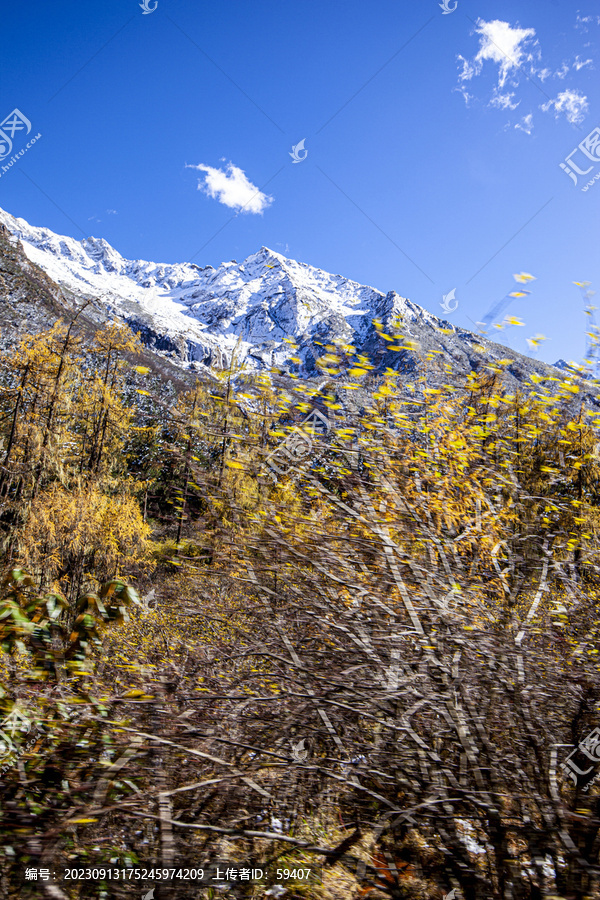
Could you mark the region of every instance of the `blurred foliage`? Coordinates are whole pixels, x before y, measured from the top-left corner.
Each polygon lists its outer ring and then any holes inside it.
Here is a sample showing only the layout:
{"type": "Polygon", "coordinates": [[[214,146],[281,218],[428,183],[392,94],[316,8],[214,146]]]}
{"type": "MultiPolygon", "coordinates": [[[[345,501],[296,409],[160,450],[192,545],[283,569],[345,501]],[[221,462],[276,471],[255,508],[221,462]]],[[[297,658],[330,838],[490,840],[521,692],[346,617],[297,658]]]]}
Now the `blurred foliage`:
{"type": "MultiPolygon", "coordinates": [[[[227,858],[269,867],[271,888],[276,867],[322,865],[322,882],[288,887],[286,897],[430,898],[456,891],[458,898],[599,898],[600,786],[568,780],[559,763],[599,725],[599,522],[597,410],[583,372],[536,376],[518,392],[505,386],[511,359],[481,367],[464,381],[431,382],[422,371],[375,375],[372,363],[349,345],[326,345],[317,366],[327,378],[319,384],[247,372],[235,362],[176,396],[139,361],[140,343],[127,329],[111,324],[86,341],[73,327],[58,326],[23,343],[0,361],[0,528],[4,573],[0,587],[0,740],[0,878],[3,897],[36,897],[42,887],[24,881],[24,867],[159,865],[227,858]]],[[[68,898],[138,896],[140,886],[91,883],[60,887],[68,898]]],[[[399,322],[391,335],[375,322],[375,338],[400,354],[412,345],[399,322]]],[[[235,897],[263,897],[266,888],[238,884],[235,897]]],[[[188,897],[190,888],[161,888],[156,896],[188,897]]]]}

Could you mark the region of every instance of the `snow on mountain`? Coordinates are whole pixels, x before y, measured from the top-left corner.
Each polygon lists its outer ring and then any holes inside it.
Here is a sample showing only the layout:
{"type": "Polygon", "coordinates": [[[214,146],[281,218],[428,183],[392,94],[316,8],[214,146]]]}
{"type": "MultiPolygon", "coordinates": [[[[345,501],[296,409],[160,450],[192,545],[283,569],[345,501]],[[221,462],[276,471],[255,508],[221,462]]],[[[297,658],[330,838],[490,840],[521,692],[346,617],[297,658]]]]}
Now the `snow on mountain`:
{"type": "Polygon", "coordinates": [[[441,321],[395,293],[386,295],[374,289],[287,258],[265,247],[239,264],[234,261],[202,268],[192,263],[170,264],[125,260],[105,239],[90,237],[80,241],[28,223],[0,210],[0,220],[22,243],[25,254],[62,287],[76,295],[101,299],[109,315],[121,317],[139,329],[147,340],[153,332],[158,349],[171,343],[184,360],[224,364],[239,340],[239,352],[251,366],[280,365],[292,354],[286,338],[295,338],[300,345],[315,338],[323,342],[339,339],[360,346],[372,329],[373,317],[386,321],[399,314],[408,323],[419,320],[433,324],[441,321]]]}
{"type": "MultiPolygon", "coordinates": [[[[24,253],[72,298],[94,298],[106,318],[117,317],[127,322],[153,350],[174,356],[180,365],[200,364],[225,367],[237,345],[237,356],[253,368],[283,366],[292,355],[302,360],[295,370],[306,376],[316,374],[315,361],[327,343],[349,343],[370,357],[380,371],[387,366],[411,372],[427,357],[436,369],[468,372],[486,362],[506,356],[509,351],[465,330],[454,327],[392,291],[386,294],[348,279],[287,258],[265,247],[239,264],[235,261],[202,268],[192,263],[162,264],[140,260],[128,261],[103,239],[92,237],[79,241],[33,225],[0,210],[0,222],[21,241],[24,253]],[[387,345],[377,334],[372,320],[377,319],[390,331],[394,322],[401,322],[401,332],[414,343],[413,351],[387,345]],[[289,339],[294,338],[298,349],[291,349],[289,339]]],[[[541,366],[511,351],[514,377],[520,380],[529,368],[541,366]]]]}

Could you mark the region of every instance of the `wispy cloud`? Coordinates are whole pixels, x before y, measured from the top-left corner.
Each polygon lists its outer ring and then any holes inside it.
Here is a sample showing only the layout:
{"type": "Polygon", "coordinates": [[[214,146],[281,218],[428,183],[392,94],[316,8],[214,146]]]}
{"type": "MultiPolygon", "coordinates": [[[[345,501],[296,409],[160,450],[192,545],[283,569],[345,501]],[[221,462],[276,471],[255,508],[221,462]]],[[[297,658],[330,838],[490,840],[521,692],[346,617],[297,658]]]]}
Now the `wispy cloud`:
{"type": "Polygon", "coordinates": [[[567,62],[563,62],[561,68],[554,73],[554,77],[561,79],[564,79],[571,69],[573,69],[578,72],[583,68],[589,66],[593,67],[593,60],[590,58],[582,61],[577,54],[570,66],[567,62]]]}
{"type": "Polygon", "coordinates": [[[553,109],[556,118],[563,114],[570,124],[579,124],[584,120],[589,108],[587,97],[576,90],[569,89],[559,93],[555,98],[542,105],[541,109],[546,112],[553,109]]]}
{"type": "MultiPolygon", "coordinates": [[[[101,223],[102,221],[103,220],[96,215],[92,216],[88,217],[88,221],[93,221],[97,223],[101,223]]],[[[109,215],[118,215],[118,211],[113,209],[107,209],[106,208],[105,213],[109,215]]]]}
{"type": "Polygon", "coordinates": [[[462,94],[465,101],[466,106],[469,107],[471,101],[474,97],[474,95],[469,93],[463,85],[459,85],[452,90],[457,91],[462,94]]]}
{"type": "Polygon", "coordinates": [[[529,113],[521,119],[519,123],[515,124],[514,128],[522,131],[528,135],[532,134],[533,128],[533,115],[529,113]]]}
{"type": "MultiPolygon", "coordinates": [[[[466,91],[465,84],[482,74],[485,62],[490,62],[497,67],[497,81],[486,102],[488,106],[505,111],[514,111],[522,102],[515,97],[521,72],[530,79],[534,76],[542,83],[552,78],[562,81],[571,73],[576,73],[587,67],[594,68],[593,59],[576,56],[551,67],[541,64],[541,54],[535,28],[522,28],[501,20],[486,21],[480,18],[476,23],[475,32],[479,40],[479,49],[473,57],[457,56],[463,70],[459,72],[457,91],[461,92],[468,107],[474,96],[466,91]]],[[[587,114],[589,106],[587,97],[579,90],[569,88],[561,91],[552,99],[547,93],[548,101],[539,107],[545,112],[552,111],[557,119],[563,115],[570,124],[580,124],[587,114]]],[[[531,135],[533,128],[533,114],[529,113],[521,118],[513,127],[531,135]]],[[[576,27],[586,30],[593,24],[600,24],[600,16],[581,17],[578,13],[576,27]]]]}
{"type": "Polygon", "coordinates": [[[216,168],[202,164],[194,165],[186,165],[186,168],[193,168],[206,174],[198,183],[198,189],[204,191],[207,195],[228,207],[244,213],[261,214],[273,201],[273,197],[264,193],[249,180],[241,169],[230,162],[224,169],[216,168]]]}
{"type": "Polygon", "coordinates": [[[490,105],[497,108],[515,110],[520,103],[520,101],[514,102],[515,93],[513,92],[501,93],[496,90],[490,101],[490,105]]]}
{"type": "Polygon", "coordinates": [[[589,26],[595,24],[600,26],[600,16],[596,15],[589,15],[582,18],[577,12],[576,23],[575,27],[580,30],[584,32],[589,31],[589,26]]]}
{"type": "Polygon", "coordinates": [[[502,90],[508,78],[526,62],[534,58],[533,51],[538,41],[534,41],[536,33],[534,28],[513,27],[507,22],[499,20],[486,21],[478,19],[475,30],[479,37],[479,49],[475,57],[470,60],[459,54],[459,59],[464,67],[459,76],[461,81],[470,80],[481,73],[485,61],[490,61],[498,65],[498,88],[502,90]]]}

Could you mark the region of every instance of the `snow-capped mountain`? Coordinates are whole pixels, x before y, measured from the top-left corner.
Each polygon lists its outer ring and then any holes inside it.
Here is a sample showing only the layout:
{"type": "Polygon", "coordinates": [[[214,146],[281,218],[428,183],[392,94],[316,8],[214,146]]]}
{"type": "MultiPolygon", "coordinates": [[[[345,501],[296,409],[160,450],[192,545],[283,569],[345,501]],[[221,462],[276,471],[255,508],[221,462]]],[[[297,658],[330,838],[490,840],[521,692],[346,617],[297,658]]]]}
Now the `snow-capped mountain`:
{"type": "MultiPolygon", "coordinates": [[[[0,222],[20,240],[25,256],[43,270],[71,299],[95,298],[95,305],[105,316],[125,320],[153,350],[172,355],[182,365],[200,364],[225,367],[237,346],[236,357],[254,368],[284,366],[293,355],[301,362],[289,364],[303,375],[316,374],[315,359],[324,352],[324,346],[335,342],[353,345],[357,351],[367,354],[380,370],[386,366],[411,371],[427,356],[436,368],[450,367],[457,372],[471,371],[485,361],[506,357],[508,350],[436,317],[392,290],[389,294],[287,258],[264,247],[239,264],[234,261],[202,268],[192,263],[170,264],[126,260],[105,240],[92,237],[79,241],[30,224],[0,210],[0,222]],[[379,320],[387,332],[399,321],[403,336],[412,342],[410,350],[392,347],[377,335],[373,320],[379,320]]],[[[540,365],[510,351],[520,379],[523,366],[539,369],[540,365]]]]}

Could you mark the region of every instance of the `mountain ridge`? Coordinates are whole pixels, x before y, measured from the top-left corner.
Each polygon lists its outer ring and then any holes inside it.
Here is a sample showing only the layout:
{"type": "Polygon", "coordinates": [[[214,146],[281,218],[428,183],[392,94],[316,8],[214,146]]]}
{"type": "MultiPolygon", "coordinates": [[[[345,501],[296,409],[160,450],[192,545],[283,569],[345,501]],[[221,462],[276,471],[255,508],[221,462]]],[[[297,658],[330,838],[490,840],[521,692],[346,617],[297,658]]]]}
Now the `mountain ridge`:
{"type": "Polygon", "coordinates": [[[426,358],[429,372],[466,374],[488,363],[511,357],[508,376],[520,382],[533,370],[550,374],[554,369],[441,319],[394,291],[384,292],[286,257],[263,246],[240,263],[233,260],[216,267],[189,263],[162,264],[143,260],[127,260],[103,238],[89,237],[80,241],[28,223],[0,209],[0,222],[19,242],[26,257],[66,294],[72,305],[92,298],[96,317],[118,318],[140,333],[149,348],[187,369],[227,368],[235,351],[236,359],[255,371],[281,368],[306,378],[321,375],[317,363],[326,345],[353,347],[355,352],[369,357],[378,373],[390,368],[407,373],[415,372],[426,358]],[[380,332],[402,334],[403,344],[394,346],[381,338],[380,332]]]}

